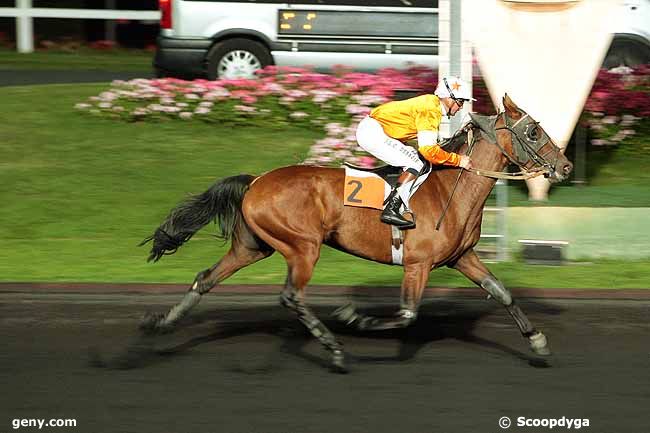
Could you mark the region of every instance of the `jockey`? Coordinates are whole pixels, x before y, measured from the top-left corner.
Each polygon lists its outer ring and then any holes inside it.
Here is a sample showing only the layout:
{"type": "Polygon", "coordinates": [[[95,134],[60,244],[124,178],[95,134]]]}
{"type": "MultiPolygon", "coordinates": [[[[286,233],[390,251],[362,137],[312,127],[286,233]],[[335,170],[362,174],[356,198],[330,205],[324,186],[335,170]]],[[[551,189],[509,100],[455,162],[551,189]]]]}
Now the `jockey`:
{"type": "Polygon", "coordinates": [[[403,172],[385,202],[386,206],[381,215],[381,221],[405,229],[415,228],[415,218],[411,221],[399,212],[403,203],[407,212],[411,213],[408,206],[412,187],[424,165],[415,149],[403,143],[417,138],[419,152],[425,159],[433,164],[446,165],[470,169],[473,164],[468,156],[445,151],[437,144],[439,128],[443,115],[451,117],[460,111],[465,101],[472,100],[470,86],[458,77],[450,76],[442,79],[438,85],[433,95],[427,94],[405,100],[388,102],[373,109],[370,114],[359,123],[356,133],[357,141],[361,148],[389,165],[403,168],[403,172]]]}

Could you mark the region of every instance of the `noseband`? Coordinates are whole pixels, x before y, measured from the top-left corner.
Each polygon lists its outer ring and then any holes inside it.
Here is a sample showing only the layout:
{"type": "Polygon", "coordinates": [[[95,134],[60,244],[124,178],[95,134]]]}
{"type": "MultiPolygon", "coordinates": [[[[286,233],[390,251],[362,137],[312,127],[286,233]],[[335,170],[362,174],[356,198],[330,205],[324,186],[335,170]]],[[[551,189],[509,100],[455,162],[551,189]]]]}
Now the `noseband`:
{"type": "Polygon", "coordinates": [[[513,140],[513,146],[517,160],[515,160],[502,149],[507,158],[525,171],[527,166],[532,162],[536,168],[541,168],[549,171],[549,174],[555,171],[555,167],[559,158],[560,150],[552,141],[545,131],[540,127],[538,122],[533,119],[526,113],[511,126],[505,111],[501,113],[504,119],[504,126],[497,128],[495,123],[495,131],[507,129],[516,140],[516,144],[513,140]],[[541,156],[538,151],[543,148],[549,141],[552,146],[550,150],[541,156]],[[552,163],[546,157],[553,153],[554,159],[552,163]],[[530,122],[523,124],[525,118],[530,118],[530,122]]]}

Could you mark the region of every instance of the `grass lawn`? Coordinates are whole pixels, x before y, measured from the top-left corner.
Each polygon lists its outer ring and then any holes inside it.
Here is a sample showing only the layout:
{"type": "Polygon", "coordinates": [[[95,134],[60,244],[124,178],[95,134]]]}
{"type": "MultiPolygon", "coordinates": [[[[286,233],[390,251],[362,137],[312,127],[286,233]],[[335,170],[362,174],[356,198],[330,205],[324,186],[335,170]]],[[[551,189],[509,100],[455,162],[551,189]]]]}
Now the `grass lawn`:
{"type": "Polygon", "coordinates": [[[101,51],[87,48],[71,51],[43,50],[32,53],[18,53],[7,48],[0,48],[0,70],[95,70],[121,72],[141,71],[152,72],[152,66],[153,52],[142,50],[132,50],[120,49],[101,51]]]}
{"type": "MultiPolygon", "coordinates": [[[[254,174],[301,161],[310,146],[322,134],[315,130],[293,129],[267,131],[251,128],[234,129],[194,122],[121,123],[80,115],[72,106],[104,89],[100,84],[15,87],[0,88],[0,111],[3,121],[0,131],[0,201],[0,238],[4,241],[0,253],[0,281],[190,282],[196,273],[217,261],[225,248],[209,236],[215,229],[209,225],[175,255],[167,257],[157,264],[146,264],[147,249],[135,247],[139,241],[154,230],[171,207],[191,192],[202,192],[217,178],[245,172],[254,174]]],[[[558,267],[529,266],[516,262],[491,265],[491,269],[509,286],[598,288],[619,287],[650,287],[650,261],[581,263],[558,267]]],[[[313,281],[318,284],[371,285],[399,285],[402,268],[373,264],[325,248],[313,281]]],[[[286,269],[281,256],[274,256],[243,271],[228,281],[234,283],[283,283],[286,269]]],[[[633,155],[617,155],[619,190],[625,190],[624,177],[629,175],[635,186],[641,186],[634,176],[649,175],[632,171],[627,165],[645,163],[633,155]]],[[[454,271],[441,270],[432,273],[431,284],[443,286],[472,286],[454,271]]],[[[607,187],[609,176],[595,175],[593,185],[607,187]]],[[[593,186],[589,185],[574,193],[575,198],[593,186]]],[[[601,173],[609,169],[603,164],[601,173]]]]}

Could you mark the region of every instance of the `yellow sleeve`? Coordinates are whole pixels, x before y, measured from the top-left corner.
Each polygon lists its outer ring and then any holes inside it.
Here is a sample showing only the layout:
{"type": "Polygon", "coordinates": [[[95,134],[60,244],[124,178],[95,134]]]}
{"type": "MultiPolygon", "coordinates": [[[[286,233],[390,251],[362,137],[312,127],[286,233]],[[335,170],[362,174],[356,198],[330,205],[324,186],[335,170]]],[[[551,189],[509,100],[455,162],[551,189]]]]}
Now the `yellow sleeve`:
{"type": "Polygon", "coordinates": [[[438,131],[442,118],[442,113],[438,105],[435,105],[424,96],[422,100],[418,100],[417,105],[413,109],[414,122],[416,131],[421,131],[425,130],[438,131]]]}
{"type": "Polygon", "coordinates": [[[435,144],[436,145],[423,146],[418,149],[425,159],[433,164],[440,165],[456,166],[457,168],[460,164],[460,157],[458,154],[444,151],[439,145],[435,144]]]}

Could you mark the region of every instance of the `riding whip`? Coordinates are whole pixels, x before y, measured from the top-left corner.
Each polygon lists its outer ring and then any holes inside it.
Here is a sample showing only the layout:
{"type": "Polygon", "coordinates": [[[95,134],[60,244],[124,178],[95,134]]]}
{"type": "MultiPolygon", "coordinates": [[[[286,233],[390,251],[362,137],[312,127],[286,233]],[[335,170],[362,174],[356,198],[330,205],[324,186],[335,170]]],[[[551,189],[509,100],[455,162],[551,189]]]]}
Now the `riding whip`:
{"type": "MultiPolygon", "coordinates": [[[[465,170],[461,168],[453,187],[452,191],[448,200],[438,221],[436,225],[436,231],[438,231],[450,205],[452,199],[460,180],[462,175],[465,170]]],[[[474,142],[473,129],[470,127],[467,133],[468,143],[468,149],[467,156],[470,157],[473,150],[474,142]]]]}

